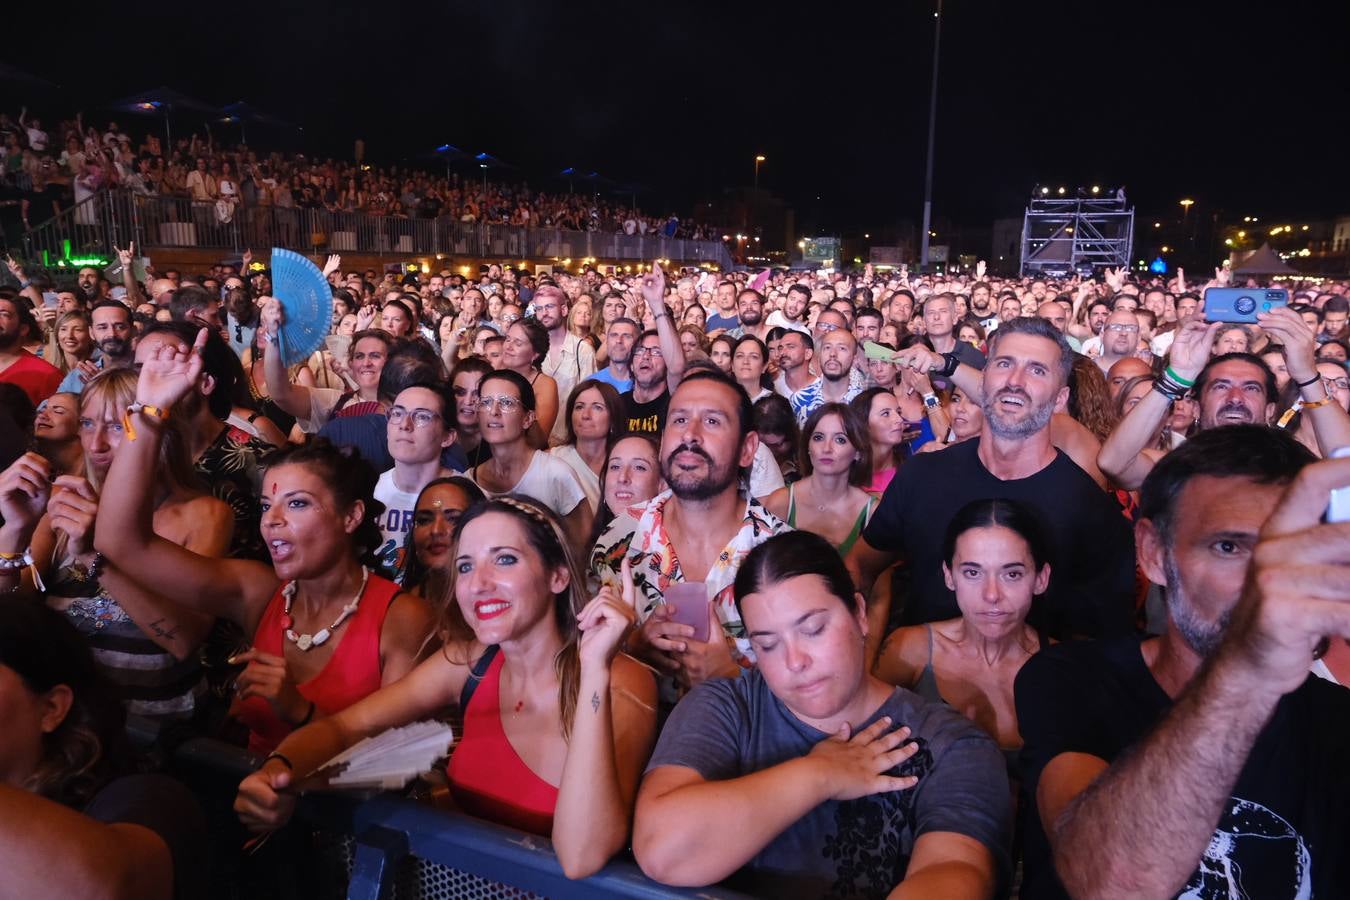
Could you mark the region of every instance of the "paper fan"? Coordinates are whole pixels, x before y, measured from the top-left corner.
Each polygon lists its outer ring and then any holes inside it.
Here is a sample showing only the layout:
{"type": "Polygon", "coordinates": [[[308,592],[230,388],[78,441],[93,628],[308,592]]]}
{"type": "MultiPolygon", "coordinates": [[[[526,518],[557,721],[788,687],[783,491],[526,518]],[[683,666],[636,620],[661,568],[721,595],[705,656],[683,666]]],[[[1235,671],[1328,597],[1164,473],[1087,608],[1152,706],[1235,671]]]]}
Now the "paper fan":
{"type": "Polygon", "coordinates": [[[424,721],[388,730],[362,740],[334,758],[304,779],[305,783],[322,783],[329,789],[360,790],[379,789],[383,790],[400,789],[419,776],[429,772],[441,758],[446,756],[454,740],[452,727],[439,721],[424,721]]]}
{"type": "Polygon", "coordinates": [[[271,258],[271,275],[273,294],[280,303],[284,316],[278,339],[278,349],[285,366],[291,366],[302,362],[323,345],[323,338],[331,331],[332,317],[332,289],[318,267],[304,256],[288,250],[273,248],[271,258]]]}

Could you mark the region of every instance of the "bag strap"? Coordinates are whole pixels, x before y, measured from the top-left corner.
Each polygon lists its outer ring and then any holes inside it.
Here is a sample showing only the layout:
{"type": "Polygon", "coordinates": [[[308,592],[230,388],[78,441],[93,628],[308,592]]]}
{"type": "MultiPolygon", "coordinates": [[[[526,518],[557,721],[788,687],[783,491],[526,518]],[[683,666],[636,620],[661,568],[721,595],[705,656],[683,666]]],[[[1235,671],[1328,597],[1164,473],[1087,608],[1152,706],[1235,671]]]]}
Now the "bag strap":
{"type": "Polygon", "coordinates": [[[461,691],[459,702],[459,708],[461,715],[466,711],[470,701],[482,679],[491,665],[499,650],[499,645],[491,645],[471,668],[470,673],[461,691]]]}

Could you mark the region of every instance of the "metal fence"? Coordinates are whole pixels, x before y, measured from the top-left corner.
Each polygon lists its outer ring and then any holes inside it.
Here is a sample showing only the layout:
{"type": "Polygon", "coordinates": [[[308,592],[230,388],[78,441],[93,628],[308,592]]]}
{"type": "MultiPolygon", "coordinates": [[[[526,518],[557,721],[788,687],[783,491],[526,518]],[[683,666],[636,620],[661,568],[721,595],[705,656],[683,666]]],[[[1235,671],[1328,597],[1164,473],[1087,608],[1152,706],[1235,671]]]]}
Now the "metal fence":
{"type": "Polygon", "coordinates": [[[103,190],[24,236],[25,252],[35,260],[114,254],[114,246],[124,246],[133,239],[140,248],[195,248],[239,252],[246,248],[283,247],[304,251],[398,256],[402,257],[439,255],[503,260],[526,259],[666,260],[713,263],[728,269],[734,262],[721,242],[670,238],[660,235],[627,235],[461,222],[446,216],[434,219],[378,216],[325,210],[275,207],[229,207],[182,198],[138,195],[119,190],[103,190]]]}

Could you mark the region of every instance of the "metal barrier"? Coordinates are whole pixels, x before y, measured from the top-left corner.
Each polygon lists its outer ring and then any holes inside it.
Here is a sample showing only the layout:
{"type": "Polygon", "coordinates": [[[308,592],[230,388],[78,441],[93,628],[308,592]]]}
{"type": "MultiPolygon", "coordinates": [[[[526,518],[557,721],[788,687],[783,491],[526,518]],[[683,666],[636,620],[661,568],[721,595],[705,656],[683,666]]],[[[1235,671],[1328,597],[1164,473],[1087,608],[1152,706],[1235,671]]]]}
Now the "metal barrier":
{"type": "MultiPolygon", "coordinates": [[[[355,900],[446,900],[467,896],[487,898],[535,895],[559,898],[619,897],[653,899],[698,897],[704,900],[745,900],[747,895],[715,886],[695,889],[671,888],[649,880],[629,858],[621,856],[587,879],[571,880],[564,875],[548,839],[389,794],[362,801],[342,794],[307,795],[297,807],[296,824],[331,833],[350,832],[350,872],[346,897],[355,900]]],[[[174,767],[193,769],[231,780],[241,779],[256,768],[261,760],[241,748],[211,739],[195,738],[178,745],[173,754],[174,767]]]]}
{"type": "Polygon", "coordinates": [[[278,246],[313,252],[360,253],[402,256],[434,255],[467,256],[482,259],[650,260],[655,259],[712,263],[729,269],[734,263],[722,242],[669,238],[662,235],[632,235],[462,222],[446,216],[434,219],[376,216],[360,213],[270,206],[238,207],[221,211],[216,204],[174,197],[141,195],[107,188],[23,236],[28,257],[41,262],[76,255],[113,255],[115,246],[125,246],[133,238],[141,248],[199,248],[241,252],[244,248],[278,246]]]}

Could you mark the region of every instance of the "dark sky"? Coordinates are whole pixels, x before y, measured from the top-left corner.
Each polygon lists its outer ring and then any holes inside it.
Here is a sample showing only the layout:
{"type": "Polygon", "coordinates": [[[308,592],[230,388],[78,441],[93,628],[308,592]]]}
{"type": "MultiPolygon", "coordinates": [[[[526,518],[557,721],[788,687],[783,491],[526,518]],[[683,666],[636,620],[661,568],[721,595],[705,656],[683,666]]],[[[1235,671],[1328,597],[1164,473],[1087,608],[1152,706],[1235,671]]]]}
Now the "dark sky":
{"type": "MultiPolygon", "coordinates": [[[[446,141],[516,163],[534,183],[568,165],[650,185],[660,200],[686,209],[698,192],[751,181],[754,154],[765,154],[760,183],[790,200],[804,226],[852,231],[919,216],[921,201],[935,2],[772,4],[695,1],[670,4],[473,0],[434,4],[394,0],[333,4],[307,0],[198,4],[145,0],[42,43],[51,26],[48,5],[15,3],[8,34],[40,37],[7,43],[7,60],[82,95],[87,112],[117,95],[165,83],[219,104],[240,98],[304,124],[303,150],[351,157],[352,139],[362,136],[373,161],[398,161],[446,141]]],[[[971,226],[1018,213],[1033,182],[1125,184],[1142,210],[1173,209],[1182,195],[1230,214],[1325,216],[1350,212],[1350,173],[1345,134],[1350,123],[1350,66],[1345,59],[1346,3],[1286,3],[1260,10],[1231,4],[949,0],[943,15],[934,214],[971,226]]]]}

